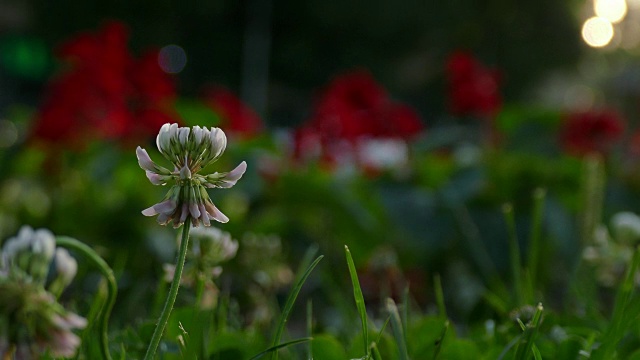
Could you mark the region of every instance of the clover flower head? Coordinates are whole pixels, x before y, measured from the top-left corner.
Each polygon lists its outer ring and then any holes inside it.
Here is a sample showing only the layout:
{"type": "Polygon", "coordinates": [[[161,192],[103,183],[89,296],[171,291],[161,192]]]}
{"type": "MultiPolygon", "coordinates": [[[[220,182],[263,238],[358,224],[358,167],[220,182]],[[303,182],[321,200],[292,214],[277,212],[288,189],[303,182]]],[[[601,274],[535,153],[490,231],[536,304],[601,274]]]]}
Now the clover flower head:
{"type": "Polygon", "coordinates": [[[149,181],[155,185],[173,184],[163,201],[142,211],[145,216],[158,216],[157,220],[160,224],[165,225],[171,222],[176,229],[189,218],[196,228],[201,223],[209,227],[211,219],[225,224],[229,219],[212,202],[205,188],[231,188],[245,173],[247,165],[244,161],[230,172],[216,172],[206,175],[200,174],[201,170],[219,159],[226,147],[227,141],[226,136],[221,129],[213,127],[209,129],[197,126],[191,127],[180,127],[176,124],[163,124],[156,139],[157,148],[164,157],[173,164],[173,171],[158,165],[152,160],[144,148],[138,147],[136,153],[139,165],[144,170],[149,181]]]}
{"type": "Polygon", "coordinates": [[[630,212],[619,212],[614,215],[611,219],[611,226],[615,234],[618,241],[624,243],[633,243],[640,239],[640,218],[637,214],[630,212]]]}
{"type": "Polygon", "coordinates": [[[56,249],[54,236],[49,230],[43,229],[34,230],[30,227],[24,225],[16,236],[6,241],[0,254],[0,315],[0,358],[35,359],[46,353],[56,357],[73,357],[80,344],[80,339],[72,330],[85,328],[87,323],[86,319],[66,310],[56,299],[73,278],[78,265],[65,249],[56,249]],[[56,276],[50,276],[49,271],[55,260],[56,276]],[[47,278],[53,279],[47,285],[47,278]]]}
{"type": "Polygon", "coordinates": [[[215,227],[208,228],[199,228],[195,229],[190,233],[192,256],[201,258],[213,264],[218,264],[232,258],[236,255],[239,245],[238,241],[233,239],[230,233],[221,230],[215,227]]]}

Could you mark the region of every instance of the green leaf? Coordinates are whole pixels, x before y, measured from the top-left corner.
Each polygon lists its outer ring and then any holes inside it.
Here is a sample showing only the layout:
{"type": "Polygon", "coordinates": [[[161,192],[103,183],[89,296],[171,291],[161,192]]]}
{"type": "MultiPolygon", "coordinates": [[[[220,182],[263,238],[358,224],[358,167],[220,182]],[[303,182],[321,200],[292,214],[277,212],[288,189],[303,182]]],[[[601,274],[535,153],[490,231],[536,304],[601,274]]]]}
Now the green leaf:
{"type": "Polygon", "coordinates": [[[364,346],[365,358],[369,358],[369,344],[368,331],[367,316],[365,304],[363,294],[359,282],[354,262],[350,252],[348,246],[345,245],[345,253],[353,287],[354,296],[356,304],[361,321],[364,346]]]}

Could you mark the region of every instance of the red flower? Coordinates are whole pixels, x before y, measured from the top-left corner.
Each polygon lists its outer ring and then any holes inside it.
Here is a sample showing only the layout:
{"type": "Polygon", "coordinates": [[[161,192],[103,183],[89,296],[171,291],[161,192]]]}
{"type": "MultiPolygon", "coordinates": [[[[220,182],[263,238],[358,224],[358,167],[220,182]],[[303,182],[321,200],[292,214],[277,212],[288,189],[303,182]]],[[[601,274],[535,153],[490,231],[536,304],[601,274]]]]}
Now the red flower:
{"type": "Polygon", "coordinates": [[[309,152],[320,153],[319,157],[326,162],[338,162],[345,159],[357,159],[357,152],[359,144],[363,141],[374,138],[382,139],[391,138],[403,140],[408,140],[414,137],[423,130],[423,126],[418,116],[413,109],[405,105],[396,103],[391,100],[385,89],[381,87],[367,71],[356,71],[335,78],[320,95],[310,120],[296,132],[294,156],[298,159],[309,157],[309,152]]]}
{"type": "Polygon", "coordinates": [[[254,137],[262,132],[264,128],[261,118],[250,108],[246,105],[234,94],[230,91],[222,87],[215,86],[206,90],[203,96],[205,103],[209,105],[221,118],[221,126],[225,131],[238,136],[248,138],[254,137]]]}
{"type": "Polygon", "coordinates": [[[605,111],[597,111],[573,113],[565,116],[564,123],[561,130],[560,137],[561,145],[566,152],[576,155],[582,155],[594,152],[603,154],[609,151],[612,145],[622,136],[624,129],[624,125],[623,121],[617,113],[613,111],[607,110],[605,111]]]}
{"type": "Polygon", "coordinates": [[[175,122],[174,115],[170,110],[175,94],[175,87],[171,79],[161,71],[157,61],[157,52],[151,52],[137,60],[132,57],[127,47],[128,29],[123,23],[113,21],[106,23],[96,34],[85,32],[80,34],[60,46],[56,54],[65,66],[62,72],[52,79],[48,86],[43,103],[39,110],[32,133],[32,138],[48,144],[77,147],[93,139],[126,139],[154,136],[164,122],[175,122]]]}
{"type": "Polygon", "coordinates": [[[448,85],[448,93],[450,110],[454,115],[463,116],[493,117],[500,109],[502,101],[499,91],[499,75],[494,71],[487,69],[470,54],[465,52],[454,52],[447,61],[446,70],[446,74],[448,85]]]}

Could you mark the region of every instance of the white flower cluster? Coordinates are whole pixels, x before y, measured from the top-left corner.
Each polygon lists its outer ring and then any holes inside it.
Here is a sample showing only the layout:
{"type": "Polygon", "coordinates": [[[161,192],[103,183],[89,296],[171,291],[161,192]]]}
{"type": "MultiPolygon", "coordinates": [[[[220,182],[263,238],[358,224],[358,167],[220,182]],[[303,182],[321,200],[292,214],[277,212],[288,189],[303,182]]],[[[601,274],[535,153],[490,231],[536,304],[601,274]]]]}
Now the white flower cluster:
{"type": "Polygon", "coordinates": [[[77,262],[65,249],[56,248],[54,235],[48,230],[44,229],[33,230],[30,226],[23,226],[17,236],[8,239],[3,246],[0,259],[0,358],[36,359],[48,351],[52,356],[72,357],[76,352],[80,344],[80,338],[71,331],[84,328],[87,323],[86,319],[64,309],[56,299],[75,277],[77,270],[77,262]],[[49,277],[49,271],[53,262],[56,275],[49,277]],[[47,283],[48,278],[52,279],[47,283]]]}
{"type": "Polygon", "coordinates": [[[158,215],[157,221],[164,226],[172,221],[174,227],[180,227],[189,217],[193,225],[197,227],[201,223],[209,227],[211,219],[224,223],[229,220],[212,202],[205,188],[231,188],[242,176],[246,170],[246,162],[241,162],[232,172],[214,173],[206,175],[198,174],[202,169],[215,162],[225,150],[227,141],[224,133],[220,128],[180,127],[176,124],[164,124],[160,130],[156,140],[156,144],[161,154],[174,165],[173,171],[154,163],[144,148],[138,147],[136,153],[139,165],[146,173],[148,179],[155,185],[173,184],[163,201],[146,209],[142,213],[147,216],[153,216],[158,215]]]}

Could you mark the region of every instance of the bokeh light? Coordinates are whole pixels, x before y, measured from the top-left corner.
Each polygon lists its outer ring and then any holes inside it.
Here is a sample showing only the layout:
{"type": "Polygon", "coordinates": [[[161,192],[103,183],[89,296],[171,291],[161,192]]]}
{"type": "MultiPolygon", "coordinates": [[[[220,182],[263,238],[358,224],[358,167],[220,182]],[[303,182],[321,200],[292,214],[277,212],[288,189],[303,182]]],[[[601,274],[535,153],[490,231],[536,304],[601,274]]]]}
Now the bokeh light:
{"type": "Polygon", "coordinates": [[[603,47],[610,43],[614,34],[614,30],[610,21],[601,17],[593,17],[586,20],[582,28],[582,37],[587,44],[592,47],[603,47]]]}
{"type": "Polygon", "coordinates": [[[599,17],[605,18],[612,23],[617,23],[621,21],[625,16],[627,12],[627,5],[625,0],[594,0],[594,8],[595,14],[599,17]]]}
{"type": "Polygon", "coordinates": [[[187,62],[187,58],[186,53],[183,48],[177,45],[172,44],[164,47],[160,50],[158,58],[158,62],[161,69],[167,73],[175,74],[181,72],[185,67],[187,62]]]}

